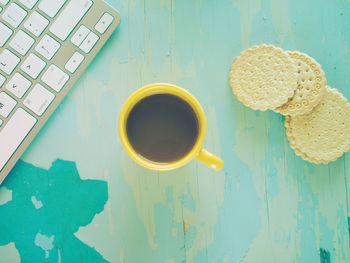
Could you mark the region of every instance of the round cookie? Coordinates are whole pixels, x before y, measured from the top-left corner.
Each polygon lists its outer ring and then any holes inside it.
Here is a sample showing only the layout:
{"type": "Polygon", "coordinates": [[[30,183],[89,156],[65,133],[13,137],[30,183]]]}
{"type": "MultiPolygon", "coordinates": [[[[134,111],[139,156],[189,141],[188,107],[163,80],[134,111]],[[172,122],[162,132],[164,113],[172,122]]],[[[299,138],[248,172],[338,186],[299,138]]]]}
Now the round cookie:
{"type": "Polygon", "coordinates": [[[256,110],[258,109],[263,111],[269,109],[274,109],[283,105],[293,96],[297,86],[297,68],[289,57],[288,54],[281,49],[271,45],[261,45],[259,46],[254,46],[242,52],[240,56],[236,57],[231,67],[230,75],[230,83],[234,93],[243,104],[256,110]]]}
{"type": "Polygon", "coordinates": [[[344,96],[338,91],[327,86],[326,86],[324,96],[318,105],[309,113],[304,115],[290,116],[286,116],[285,124],[287,136],[291,146],[295,151],[296,154],[301,156],[305,160],[316,163],[329,163],[330,161],[334,161],[345,153],[350,150],[350,105],[344,96]]]}
{"type": "Polygon", "coordinates": [[[290,115],[292,116],[309,113],[321,100],[324,93],[325,87],[327,83],[324,72],[321,67],[314,59],[303,53],[295,51],[287,51],[288,54],[295,64],[298,70],[297,72],[298,74],[297,80],[298,86],[293,97],[284,105],[275,109],[275,111],[280,113],[284,115],[290,115]]]}
{"type": "Polygon", "coordinates": [[[318,160],[310,157],[305,153],[296,148],[295,142],[290,125],[291,116],[286,115],[285,124],[284,122],[286,129],[287,137],[289,141],[291,147],[294,151],[296,155],[300,156],[305,160],[312,163],[319,164],[324,163],[322,164],[327,164],[332,161],[335,161],[338,157],[331,160],[326,161],[324,160],[318,160]]]}

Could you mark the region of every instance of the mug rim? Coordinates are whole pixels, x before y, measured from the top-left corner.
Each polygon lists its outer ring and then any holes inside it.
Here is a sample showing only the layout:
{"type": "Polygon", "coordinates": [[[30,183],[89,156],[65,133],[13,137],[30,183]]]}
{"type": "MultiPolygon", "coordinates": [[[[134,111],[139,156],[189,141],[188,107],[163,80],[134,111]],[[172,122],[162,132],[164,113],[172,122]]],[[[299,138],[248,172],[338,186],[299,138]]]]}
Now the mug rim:
{"type": "Polygon", "coordinates": [[[120,139],[124,148],[131,158],[139,164],[149,169],[161,171],[170,170],[180,167],[186,164],[196,157],[202,148],[206,133],[206,120],[203,108],[202,107],[199,102],[191,93],[184,89],[175,85],[166,83],[155,83],[144,86],[132,93],[125,102],[119,115],[118,127],[120,139]],[[160,163],[154,162],[143,157],[135,151],[130,142],[127,135],[127,130],[126,128],[127,120],[131,111],[137,103],[146,97],[154,94],[169,94],[174,95],[180,98],[190,105],[194,112],[195,112],[198,123],[198,135],[195,143],[190,151],[180,159],[170,163],[160,163]]]}

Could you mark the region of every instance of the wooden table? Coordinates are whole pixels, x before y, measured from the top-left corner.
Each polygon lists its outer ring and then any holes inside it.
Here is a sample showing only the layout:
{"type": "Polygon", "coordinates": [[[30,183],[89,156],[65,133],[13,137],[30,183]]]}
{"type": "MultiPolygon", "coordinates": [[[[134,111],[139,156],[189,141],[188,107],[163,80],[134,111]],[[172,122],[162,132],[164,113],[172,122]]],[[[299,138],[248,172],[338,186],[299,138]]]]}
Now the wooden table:
{"type": "Polygon", "coordinates": [[[349,224],[350,160],[349,153],[330,165],[313,165],[296,156],[287,141],[282,116],[270,111],[258,112],[243,106],[232,94],[228,80],[228,72],[233,59],[242,50],[254,44],[271,43],[288,50],[299,50],[313,56],[323,67],[330,86],[338,89],[350,100],[350,0],[344,0],[219,0],[109,0],[110,4],[120,11],[123,20],[118,30],[32,144],[0,189],[0,262],[68,262],[173,263],[229,263],[350,262],[349,224]],[[133,162],[122,148],[117,132],[117,118],[124,101],[134,90],[153,82],[167,82],[179,85],[194,94],[202,104],[207,116],[208,126],[205,146],[226,161],[222,172],[216,172],[195,161],[180,169],[170,172],[154,172],[146,170],[133,162]]]}

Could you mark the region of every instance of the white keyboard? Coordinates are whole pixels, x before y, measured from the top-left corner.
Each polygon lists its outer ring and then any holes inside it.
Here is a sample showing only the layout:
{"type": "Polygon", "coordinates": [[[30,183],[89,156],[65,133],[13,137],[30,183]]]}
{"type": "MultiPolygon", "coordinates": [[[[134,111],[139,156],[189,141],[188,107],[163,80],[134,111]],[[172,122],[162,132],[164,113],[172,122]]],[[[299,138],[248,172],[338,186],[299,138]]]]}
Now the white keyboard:
{"type": "Polygon", "coordinates": [[[120,21],[119,13],[101,0],[0,0],[0,184],[41,128],[107,40],[118,25],[120,21]]]}

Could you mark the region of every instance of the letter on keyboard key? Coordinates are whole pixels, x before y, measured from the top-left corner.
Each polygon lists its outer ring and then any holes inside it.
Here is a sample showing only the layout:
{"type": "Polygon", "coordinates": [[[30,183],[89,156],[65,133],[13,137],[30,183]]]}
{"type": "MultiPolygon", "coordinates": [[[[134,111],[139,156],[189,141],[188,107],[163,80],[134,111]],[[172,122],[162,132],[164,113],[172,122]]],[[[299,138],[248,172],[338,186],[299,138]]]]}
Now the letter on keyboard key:
{"type": "Polygon", "coordinates": [[[50,29],[50,32],[57,36],[60,40],[65,41],[75,27],[84,16],[92,5],[92,0],[71,0],[56,20],[52,25],[50,29]]]}
{"type": "Polygon", "coordinates": [[[28,35],[28,34],[21,30],[17,32],[17,33],[14,37],[10,42],[10,47],[17,51],[20,55],[24,56],[27,53],[34,43],[35,42],[33,38],[28,35]]]}
{"type": "Polygon", "coordinates": [[[39,37],[49,23],[49,21],[37,12],[36,11],[31,14],[31,15],[24,24],[24,27],[32,33],[37,37],[39,37]]]}
{"type": "Polygon", "coordinates": [[[9,82],[7,83],[6,88],[6,89],[14,95],[19,98],[22,98],[31,85],[32,84],[29,80],[24,77],[19,73],[15,73],[15,74],[9,82]]]}
{"type": "Polygon", "coordinates": [[[65,3],[68,0],[42,0],[39,5],[39,9],[48,15],[49,17],[53,18],[59,11],[65,3]]]}
{"type": "Polygon", "coordinates": [[[19,2],[20,2],[25,6],[30,9],[32,9],[34,6],[38,1],[39,0],[19,0],[19,2]]]}
{"type": "Polygon", "coordinates": [[[0,95],[0,115],[5,118],[9,117],[8,116],[14,108],[16,106],[17,102],[12,98],[5,93],[6,92],[1,92],[0,95]]]}
{"type": "Polygon", "coordinates": [[[60,47],[61,46],[60,43],[53,39],[53,38],[46,34],[43,37],[36,47],[35,50],[44,57],[49,60],[53,59],[52,58],[56,53],[60,47]]]}
{"type": "Polygon", "coordinates": [[[57,92],[61,92],[60,91],[64,86],[69,79],[69,75],[56,66],[55,65],[51,65],[43,75],[41,79],[41,80],[51,88],[57,92]]]}
{"type": "Polygon", "coordinates": [[[25,99],[23,103],[23,104],[39,116],[43,116],[42,115],[54,99],[55,95],[50,92],[40,84],[36,84],[34,87],[25,99]]]}
{"type": "Polygon", "coordinates": [[[7,9],[2,16],[4,20],[14,27],[17,28],[26,16],[27,14],[27,12],[22,8],[16,4],[15,3],[11,3],[9,7],[7,9]]]}
{"type": "Polygon", "coordinates": [[[2,23],[0,21],[0,47],[3,47],[4,45],[8,40],[12,34],[13,32],[12,30],[2,23]]]}
{"type": "Polygon", "coordinates": [[[5,49],[0,55],[0,70],[1,70],[7,74],[10,75],[13,71],[20,61],[20,59],[15,55],[11,52],[9,50],[5,49]]]}
{"type": "Polygon", "coordinates": [[[41,72],[45,67],[46,66],[46,62],[41,59],[37,56],[35,54],[31,53],[23,63],[21,66],[21,70],[25,72],[27,74],[34,79],[36,79],[41,72]]]}
{"type": "Polygon", "coordinates": [[[0,132],[0,143],[1,147],[0,156],[0,171],[1,171],[18,147],[26,137],[31,130],[34,126],[37,120],[32,116],[21,108],[18,108],[14,114],[5,126],[0,132]]]}

